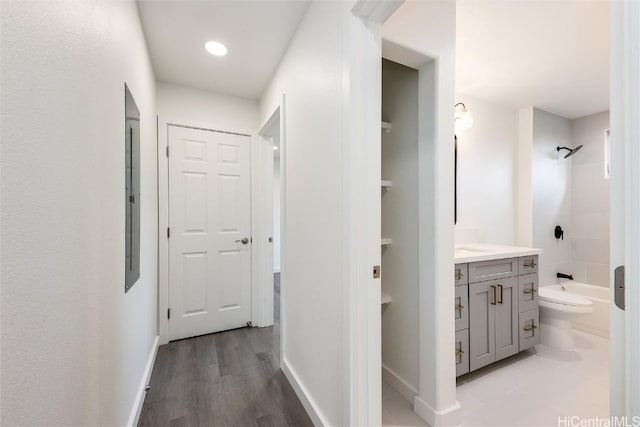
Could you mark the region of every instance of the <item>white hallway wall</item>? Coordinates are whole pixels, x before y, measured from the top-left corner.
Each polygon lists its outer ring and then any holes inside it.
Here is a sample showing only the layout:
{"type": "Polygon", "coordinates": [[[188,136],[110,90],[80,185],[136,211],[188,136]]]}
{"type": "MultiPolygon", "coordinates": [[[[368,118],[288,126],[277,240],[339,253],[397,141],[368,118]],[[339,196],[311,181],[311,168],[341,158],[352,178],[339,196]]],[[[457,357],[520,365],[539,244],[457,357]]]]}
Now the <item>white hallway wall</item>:
{"type": "Polygon", "coordinates": [[[127,423],[156,337],[157,247],[155,83],[135,2],[78,1],[38,2],[3,1],[0,6],[1,25],[2,157],[1,185],[2,197],[2,297],[1,424],[6,425],[123,425],[127,423]],[[141,112],[141,277],[132,289],[124,295],[125,170],[124,165],[124,82],[127,82],[141,112]]]}
{"type": "MultiPolygon", "coordinates": [[[[258,102],[254,100],[224,95],[165,82],[157,82],[157,101],[158,115],[162,123],[166,125],[167,121],[171,123],[200,127],[217,130],[223,130],[252,135],[256,133],[258,125],[258,102]]],[[[164,145],[167,141],[161,141],[164,145]]]]}
{"type": "Polygon", "coordinates": [[[344,418],[344,386],[347,379],[344,374],[344,333],[346,325],[343,315],[343,256],[342,166],[343,22],[348,13],[348,2],[314,2],[310,6],[260,103],[261,123],[265,123],[281,102],[282,93],[286,95],[286,201],[283,214],[288,219],[283,232],[285,251],[283,262],[286,266],[285,300],[281,309],[286,323],[283,339],[285,343],[283,359],[305,389],[323,422],[329,425],[342,425],[344,418]]]}
{"type": "Polygon", "coordinates": [[[455,228],[470,228],[476,230],[476,236],[479,242],[511,245],[515,243],[517,169],[516,169],[518,133],[518,112],[513,110],[459,93],[456,96],[456,102],[463,102],[472,114],[475,122],[471,128],[458,132],[458,221],[455,228]]]}

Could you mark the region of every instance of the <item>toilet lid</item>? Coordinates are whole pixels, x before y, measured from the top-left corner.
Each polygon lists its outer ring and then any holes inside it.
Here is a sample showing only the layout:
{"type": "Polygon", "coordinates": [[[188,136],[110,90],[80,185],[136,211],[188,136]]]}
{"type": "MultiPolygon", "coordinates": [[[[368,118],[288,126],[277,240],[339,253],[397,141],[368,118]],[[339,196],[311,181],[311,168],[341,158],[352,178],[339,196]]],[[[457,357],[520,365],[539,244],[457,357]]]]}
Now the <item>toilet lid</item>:
{"type": "Polygon", "coordinates": [[[581,296],[564,291],[560,289],[554,289],[550,287],[539,287],[539,298],[546,301],[561,304],[575,306],[591,306],[592,302],[588,299],[581,296]]]}

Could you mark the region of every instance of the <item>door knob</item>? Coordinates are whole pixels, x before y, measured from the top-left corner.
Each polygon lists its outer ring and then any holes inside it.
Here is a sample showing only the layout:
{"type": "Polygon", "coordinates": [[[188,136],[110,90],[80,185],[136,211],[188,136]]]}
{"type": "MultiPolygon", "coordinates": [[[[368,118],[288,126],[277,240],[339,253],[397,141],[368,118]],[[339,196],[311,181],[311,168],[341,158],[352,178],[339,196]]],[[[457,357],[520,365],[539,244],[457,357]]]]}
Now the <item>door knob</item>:
{"type": "Polygon", "coordinates": [[[246,237],[245,237],[240,240],[235,240],[235,242],[240,242],[245,245],[249,243],[249,239],[246,237]]]}

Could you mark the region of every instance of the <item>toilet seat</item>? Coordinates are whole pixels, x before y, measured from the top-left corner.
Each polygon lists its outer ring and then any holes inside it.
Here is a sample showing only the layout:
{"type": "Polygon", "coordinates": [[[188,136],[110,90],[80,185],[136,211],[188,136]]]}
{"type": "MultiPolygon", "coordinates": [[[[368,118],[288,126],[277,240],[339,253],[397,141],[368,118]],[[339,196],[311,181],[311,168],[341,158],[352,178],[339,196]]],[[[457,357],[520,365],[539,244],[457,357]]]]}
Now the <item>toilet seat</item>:
{"type": "Polygon", "coordinates": [[[546,301],[552,303],[576,307],[590,307],[593,303],[588,299],[578,295],[572,294],[572,293],[547,287],[539,287],[539,300],[546,301]]]}

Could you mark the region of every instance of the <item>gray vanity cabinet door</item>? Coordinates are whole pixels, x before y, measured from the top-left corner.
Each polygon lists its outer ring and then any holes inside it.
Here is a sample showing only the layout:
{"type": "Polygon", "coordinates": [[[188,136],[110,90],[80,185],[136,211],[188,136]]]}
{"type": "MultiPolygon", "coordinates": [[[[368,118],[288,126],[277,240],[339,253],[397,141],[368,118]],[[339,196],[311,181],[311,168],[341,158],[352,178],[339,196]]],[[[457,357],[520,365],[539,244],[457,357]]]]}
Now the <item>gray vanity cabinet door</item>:
{"type": "Polygon", "coordinates": [[[465,264],[456,264],[455,267],[454,273],[455,281],[455,285],[457,286],[464,285],[468,283],[468,264],[464,263],[465,264]]]}
{"type": "Polygon", "coordinates": [[[456,376],[459,376],[469,372],[469,333],[468,329],[464,329],[456,332],[455,337],[455,356],[456,376]]]}
{"type": "Polygon", "coordinates": [[[538,255],[533,255],[529,256],[520,257],[518,261],[519,267],[519,274],[522,275],[534,273],[538,273],[538,255]]]}
{"type": "Polygon", "coordinates": [[[519,318],[520,339],[519,346],[519,351],[525,350],[539,343],[539,311],[537,309],[520,313],[519,318]]]}
{"type": "Polygon", "coordinates": [[[455,286],[455,304],[454,308],[455,316],[455,330],[458,331],[468,328],[469,324],[469,319],[468,312],[469,314],[468,293],[468,284],[463,286],[455,286]]]}
{"type": "Polygon", "coordinates": [[[538,274],[534,273],[518,277],[519,285],[519,311],[522,312],[532,310],[538,308],[538,274]]]}
{"type": "Polygon", "coordinates": [[[494,281],[469,284],[469,307],[470,323],[469,327],[470,347],[469,352],[470,362],[470,370],[473,371],[494,362],[496,357],[494,318],[495,318],[496,290],[494,281]]]}
{"type": "Polygon", "coordinates": [[[519,336],[518,332],[519,322],[519,292],[518,281],[516,277],[512,277],[506,279],[496,280],[494,283],[497,288],[497,299],[495,307],[495,325],[496,361],[518,353],[519,349],[519,336]]]}

